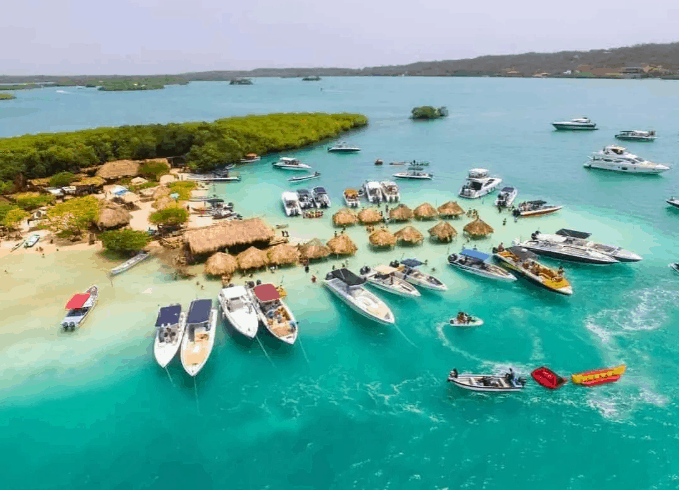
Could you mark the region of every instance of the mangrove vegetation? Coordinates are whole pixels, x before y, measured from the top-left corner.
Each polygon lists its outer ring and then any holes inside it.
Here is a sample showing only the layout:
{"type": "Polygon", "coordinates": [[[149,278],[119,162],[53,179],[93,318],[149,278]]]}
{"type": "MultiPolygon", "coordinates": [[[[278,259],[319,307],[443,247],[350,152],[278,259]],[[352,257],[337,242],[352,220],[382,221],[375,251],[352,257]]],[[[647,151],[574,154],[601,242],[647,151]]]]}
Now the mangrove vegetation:
{"type": "Polygon", "coordinates": [[[12,94],[6,93],[0,93],[0,100],[11,100],[16,98],[17,97],[12,94]]]}

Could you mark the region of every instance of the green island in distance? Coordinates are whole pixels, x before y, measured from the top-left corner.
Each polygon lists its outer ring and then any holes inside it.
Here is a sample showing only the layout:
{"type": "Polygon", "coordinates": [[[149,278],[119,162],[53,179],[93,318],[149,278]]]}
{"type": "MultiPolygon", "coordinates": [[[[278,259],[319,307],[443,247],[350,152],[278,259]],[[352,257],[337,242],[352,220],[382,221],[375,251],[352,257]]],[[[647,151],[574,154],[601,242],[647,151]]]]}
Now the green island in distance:
{"type": "Polygon", "coordinates": [[[189,81],[175,77],[133,77],[135,78],[113,79],[102,79],[97,83],[91,82],[86,84],[87,87],[93,87],[97,86],[100,91],[128,91],[151,90],[163,89],[167,85],[187,85],[189,81]]]}
{"type": "Polygon", "coordinates": [[[17,98],[13,95],[8,93],[0,93],[0,100],[9,100],[17,98]]]}

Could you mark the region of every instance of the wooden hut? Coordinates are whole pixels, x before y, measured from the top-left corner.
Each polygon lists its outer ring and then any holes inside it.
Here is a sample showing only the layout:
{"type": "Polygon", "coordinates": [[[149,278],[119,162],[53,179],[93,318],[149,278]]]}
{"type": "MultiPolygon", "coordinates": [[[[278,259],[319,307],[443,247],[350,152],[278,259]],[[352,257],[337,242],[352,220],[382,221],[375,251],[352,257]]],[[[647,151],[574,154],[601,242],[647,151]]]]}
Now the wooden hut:
{"type": "Polygon", "coordinates": [[[397,240],[395,236],[385,228],[379,228],[370,234],[369,241],[373,246],[378,247],[391,247],[395,245],[397,240]]]}
{"type": "Polygon", "coordinates": [[[440,221],[438,224],[428,230],[430,236],[440,242],[450,242],[457,235],[457,231],[448,223],[444,221],[440,221]]]}
{"type": "Polygon", "coordinates": [[[304,260],[312,260],[321,259],[326,257],[331,254],[331,250],[321,242],[317,237],[311,240],[298,247],[300,253],[300,257],[304,260]]]}
{"type": "Polygon", "coordinates": [[[424,240],[424,236],[417,229],[412,226],[407,226],[402,229],[396,232],[394,235],[399,242],[404,242],[410,244],[415,244],[420,243],[424,240]]]}
{"type": "Polygon", "coordinates": [[[356,252],[358,248],[348,236],[344,234],[341,234],[327,241],[327,245],[333,254],[340,255],[352,255],[356,252]]]}
{"type": "Polygon", "coordinates": [[[427,203],[423,203],[414,210],[414,215],[417,219],[424,220],[437,218],[438,214],[435,208],[431,204],[427,203]]]}
{"type": "Polygon", "coordinates": [[[205,268],[205,274],[213,276],[217,276],[232,275],[238,268],[238,263],[236,258],[232,255],[220,252],[217,252],[210,257],[206,263],[205,268]]]}
{"type": "Polygon", "coordinates": [[[267,255],[269,263],[273,265],[289,265],[296,264],[299,260],[300,254],[297,248],[287,243],[282,243],[272,247],[267,250],[267,255]]]}
{"type": "Polygon", "coordinates": [[[97,220],[97,226],[100,230],[104,230],[122,227],[130,223],[131,219],[130,213],[122,207],[110,204],[108,204],[100,210],[98,219],[97,220]]]}
{"type": "Polygon", "coordinates": [[[108,162],[103,165],[97,170],[96,175],[108,181],[114,181],[126,177],[136,177],[139,172],[139,162],[130,160],[120,160],[108,162]]]}
{"type": "Polygon", "coordinates": [[[463,231],[471,238],[482,238],[488,236],[494,232],[493,228],[479,218],[474,221],[469,223],[464,227],[463,231]]]}
{"type": "Polygon", "coordinates": [[[376,208],[366,208],[359,212],[358,217],[359,221],[363,224],[374,224],[382,221],[383,217],[380,214],[379,210],[376,208]]]}
{"type": "Polygon", "coordinates": [[[407,221],[413,218],[414,214],[413,211],[404,204],[400,204],[395,208],[394,208],[389,211],[389,216],[391,220],[398,221],[407,221]]]}
{"type": "Polygon", "coordinates": [[[350,226],[355,224],[358,219],[355,213],[349,209],[345,208],[340,210],[333,215],[333,224],[336,226],[350,226]]]}
{"type": "Polygon", "coordinates": [[[451,217],[455,218],[464,215],[465,211],[461,208],[457,202],[453,201],[449,201],[438,207],[438,212],[440,217],[451,217]]]}
{"type": "Polygon", "coordinates": [[[268,257],[266,252],[255,247],[251,246],[246,250],[237,255],[237,261],[240,269],[245,270],[261,268],[266,266],[269,262],[268,257]]]}
{"type": "Polygon", "coordinates": [[[228,249],[239,249],[252,245],[267,246],[275,236],[275,231],[258,218],[229,221],[203,228],[187,231],[184,236],[184,240],[190,252],[194,255],[202,255],[228,249]]]}

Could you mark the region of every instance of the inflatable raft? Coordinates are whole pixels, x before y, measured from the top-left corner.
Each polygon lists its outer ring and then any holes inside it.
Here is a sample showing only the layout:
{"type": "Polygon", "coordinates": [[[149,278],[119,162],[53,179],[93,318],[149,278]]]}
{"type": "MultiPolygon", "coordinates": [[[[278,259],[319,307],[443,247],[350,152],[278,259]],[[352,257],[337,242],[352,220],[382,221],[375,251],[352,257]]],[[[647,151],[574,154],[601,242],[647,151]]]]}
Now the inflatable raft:
{"type": "Polygon", "coordinates": [[[617,382],[624,373],[626,369],[626,365],[620,365],[615,367],[595,370],[574,374],[571,377],[573,383],[588,386],[593,386],[601,384],[617,382]]]}
{"type": "Polygon", "coordinates": [[[549,368],[543,366],[534,370],[531,374],[535,381],[547,388],[552,389],[557,389],[564,385],[567,381],[565,378],[561,377],[549,368]]]}

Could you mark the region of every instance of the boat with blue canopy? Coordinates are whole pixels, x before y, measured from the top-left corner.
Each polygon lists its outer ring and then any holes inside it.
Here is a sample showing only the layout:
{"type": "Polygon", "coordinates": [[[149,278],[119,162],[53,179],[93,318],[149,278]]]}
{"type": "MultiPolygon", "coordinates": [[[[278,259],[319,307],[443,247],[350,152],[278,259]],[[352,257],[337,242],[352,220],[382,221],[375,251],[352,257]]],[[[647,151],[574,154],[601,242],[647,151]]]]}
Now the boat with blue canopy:
{"type": "Polygon", "coordinates": [[[480,251],[468,249],[463,249],[460,253],[452,254],[448,257],[448,263],[452,266],[465,271],[476,275],[493,279],[511,282],[517,280],[515,276],[498,266],[487,262],[491,255],[480,251]]]}
{"type": "Polygon", "coordinates": [[[175,356],[181,345],[184,334],[186,323],[186,312],[182,312],[182,307],[178,304],[160,307],[155,325],[156,333],[154,344],[154,356],[156,360],[161,367],[166,367],[175,356]]]}
{"type": "Polygon", "coordinates": [[[195,299],[190,305],[186,321],[186,331],[181,344],[181,358],[182,364],[186,372],[192,376],[196,376],[206,363],[214,346],[215,332],[218,315],[217,309],[212,307],[212,299],[195,299]]]}
{"type": "Polygon", "coordinates": [[[447,291],[447,286],[437,278],[429,274],[424,273],[417,268],[420,266],[425,264],[418,259],[412,258],[399,261],[392,261],[389,265],[397,270],[393,273],[395,277],[402,279],[416,286],[435,291],[447,291]]]}

